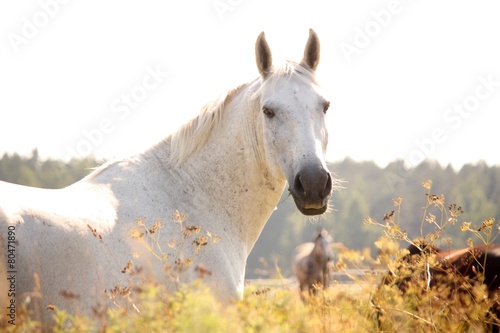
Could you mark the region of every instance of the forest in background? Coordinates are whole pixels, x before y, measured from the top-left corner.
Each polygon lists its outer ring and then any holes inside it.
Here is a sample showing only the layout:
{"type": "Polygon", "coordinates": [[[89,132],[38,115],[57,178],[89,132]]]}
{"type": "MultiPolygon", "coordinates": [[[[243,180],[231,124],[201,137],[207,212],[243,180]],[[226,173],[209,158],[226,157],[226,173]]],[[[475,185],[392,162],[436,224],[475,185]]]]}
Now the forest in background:
{"type": "MultiPolygon", "coordinates": [[[[422,186],[422,182],[432,180],[431,193],[438,196],[445,195],[446,205],[455,204],[463,209],[456,225],[450,225],[441,231],[443,239],[451,239],[451,247],[464,247],[466,239],[472,236],[460,231],[460,223],[467,221],[478,227],[487,218],[500,218],[500,166],[489,166],[482,162],[464,165],[460,170],[455,170],[450,166],[444,167],[434,162],[424,162],[409,170],[403,169],[401,161],[395,161],[382,168],[371,162],[356,162],[350,159],[329,164],[330,169],[338,179],[342,181],[343,189],[334,192],[331,201],[334,209],[323,216],[311,219],[300,214],[295,207],[292,199],[285,190],[276,210],[266,225],[247,262],[247,277],[251,278],[272,276],[276,275],[275,264],[279,266],[284,276],[289,276],[291,262],[295,247],[301,243],[309,241],[317,228],[323,227],[329,231],[335,242],[339,242],[351,249],[359,250],[368,249],[372,256],[376,255],[374,244],[383,234],[385,229],[364,223],[365,218],[369,216],[382,223],[384,215],[396,209],[393,204],[393,199],[401,197],[402,201],[400,208],[400,225],[410,238],[421,237],[421,225],[423,225],[423,235],[437,230],[437,226],[423,221],[423,208],[427,201],[427,190],[422,186]]],[[[75,159],[67,163],[53,159],[41,160],[35,148],[31,156],[25,157],[15,154],[4,154],[0,161],[0,180],[31,186],[46,188],[61,188],[81,179],[101,163],[93,158],[75,159]]]]}

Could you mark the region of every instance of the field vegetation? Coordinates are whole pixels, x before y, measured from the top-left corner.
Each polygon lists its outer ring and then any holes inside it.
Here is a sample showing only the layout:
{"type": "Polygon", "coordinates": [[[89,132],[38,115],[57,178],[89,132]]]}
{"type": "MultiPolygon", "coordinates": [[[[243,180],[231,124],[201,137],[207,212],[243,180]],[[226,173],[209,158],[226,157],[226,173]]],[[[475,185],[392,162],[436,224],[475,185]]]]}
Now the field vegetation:
{"type": "MultiPolygon", "coordinates": [[[[480,332],[488,325],[498,320],[488,312],[491,307],[499,305],[498,299],[491,299],[480,279],[467,281],[451,278],[448,282],[429,289],[427,275],[429,268],[440,265],[432,255],[425,256],[412,267],[402,264],[400,259],[408,254],[407,246],[423,240],[445,249],[472,246],[476,244],[492,244],[498,240],[499,223],[492,215],[480,220],[469,219],[462,206],[448,201],[443,194],[435,192],[431,181],[424,181],[415,195],[420,199],[420,207],[413,212],[420,217],[417,222],[408,223],[404,216],[405,197],[394,196],[392,200],[377,203],[386,210],[380,217],[364,217],[362,227],[365,232],[379,236],[372,241],[372,251],[347,246],[340,249],[332,265],[334,280],[327,290],[319,289],[317,294],[308,296],[306,302],[302,301],[295,284],[291,284],[278,260],[266,262],[266,269],[274,272],[272,282],[247,284],[244,298],[226,306],[219,304],[209,288],[204,285],[203,265],[187,258],[180,262],[175,257],[162,255],[161,248],[178,246],[180,252],[184,243],[202,247],[216,245],[217,239],[207,231],[196,229],[180,211],[172,219],[179,224],[184,236],[181,244],[161,244],[154,238],[162,223],[147,225],[138,220],[138,234],[133,236],[159,250],[158,264],[164,265],[173,282],[170,288],[144,279],[134,279],[140,283],[109,293],[115,306],[88,317],[70,313],[58,308],[31,310],[25,305],[18,306],[16,325],[9,325],[4,317],[0,321],[0,332],[190,332],[411,332],[480,332]],[[198,265],[200,279],[189,285],[179,284],[177,279],[186,265],[198,265]],[[404,294],[395,282],[382,284],[389,272],[396,278],[414,277],[404,294]],[[48,327],[37,321],[37,311],[52,311],[55,325],[48,327]],[[347,282],[343,279],[335,280],[341,274],[349,278],[347,282]],[[461,292],[452,287],[459,283],[461,292]],[[364,274],[351,274],[354,270],[364,274]]],[[[123,274],[139,274],[132,263],[123,268],[123,274]]]]}

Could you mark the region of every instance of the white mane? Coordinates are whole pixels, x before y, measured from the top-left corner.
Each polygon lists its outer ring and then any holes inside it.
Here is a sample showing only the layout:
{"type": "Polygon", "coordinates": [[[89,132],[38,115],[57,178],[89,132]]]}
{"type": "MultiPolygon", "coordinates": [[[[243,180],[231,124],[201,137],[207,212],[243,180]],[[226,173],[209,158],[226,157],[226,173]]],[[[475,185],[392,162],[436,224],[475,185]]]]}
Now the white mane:
{"type": "Polygon", "coordinates": [[[231,90],[203,106],[198,116],[192,119],[181,127],[179,130],[165,140],[170,141],[170,153],[169,164],[174,165],[180,165],[190,155],[198,150],[208,139],[212,131],[220,122],[222,118],[222,114],[226,106],[242,88],[244,84],[231,90]]]}
{"type": "MultiPolygon", "coordinates": [[[[231,90],[203,106],[198,116],[197,116],[184,125],[176,132],[166,139],[170,144],[170,153],[169,164],[176,166],[181,164],[193,153],[203,146],[212,132],[218,125],[222,119],[224,110],[228,103],[249,84],[243,84],[231,90]]],[[[282,79],[296,78],[306,83],[311,83],[317,84],[313,71],[301,64],[290,61],[286,61],[284,65],[277,68],[264,80],[259,79],[250,84],[256,88],[249,91],[254,91],[250,97],[252,100],[260,98],[264,89],[268,91],[274,91],[282,79]]]]}

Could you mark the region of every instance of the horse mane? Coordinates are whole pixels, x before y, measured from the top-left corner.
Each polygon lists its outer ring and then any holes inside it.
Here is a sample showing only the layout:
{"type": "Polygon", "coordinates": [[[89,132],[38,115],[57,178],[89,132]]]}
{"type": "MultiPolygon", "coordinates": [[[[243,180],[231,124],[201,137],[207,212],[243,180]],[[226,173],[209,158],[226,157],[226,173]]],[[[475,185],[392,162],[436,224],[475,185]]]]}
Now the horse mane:
{"type": "Polygon", "coordinates": [[[180,165],[189,156],[200,148],[208,139],[212,131],[220,122],[222,118],[222,113],[226,106],[245,85],[245,83],[223,94],[216,99],[205,104],[200,111],[199,115],[192,119],[181,127],[180,129],[169,137],[170,143],[170,154],[169,163],[173,165],[180,165]]]}
{"type": "Polygon", "coordinates": [[[245,87],[251,85],[253,93],[249,97],[250,101],[261,97],[263,89],[275,91],[282,78],[296,77],[306,83],[313,83],[317,85],[314,74],[307,66],[287,60],[284,65],[273,70],[265,80],[258,79],[249,84],[243,84],[223,94],[218,98],[204,105],[200,111],[199,115],[189,121],[167,139],[170,141],[170,150],[169,165],[180,166],[188,157],[202,147],[209,137],[213,130],[220,123],[224,109],[237,94],[245,87]]]}

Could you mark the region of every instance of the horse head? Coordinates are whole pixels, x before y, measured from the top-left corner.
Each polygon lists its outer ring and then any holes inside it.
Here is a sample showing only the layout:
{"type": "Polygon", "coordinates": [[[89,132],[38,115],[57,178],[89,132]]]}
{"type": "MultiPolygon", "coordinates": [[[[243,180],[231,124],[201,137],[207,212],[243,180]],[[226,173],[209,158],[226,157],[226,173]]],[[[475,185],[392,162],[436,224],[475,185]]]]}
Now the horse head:
{"type": "Polygon", "coordinates": [[[325,123],[325,116],[330,104],[320,93],[315,78],[315,72],[319,62],[319,41],[315,32],[310,30],[303,57],[300,63],[288,61],[282,67],[274,68],[270,49],[266,41],[264,33],[259,34],[256,44],[256,59],[261,78],[261,85],[259,91],[261,118],[263,131],[265,155],[269,166],[273,174],[278,178],[285,178],[289,185],[289,190],[298,209],[305,215],[318,215],[327,211],[328,203],[332,190],[332,177],[326,165],[325,156],[328,139],[328,135],[325,123]]]}

